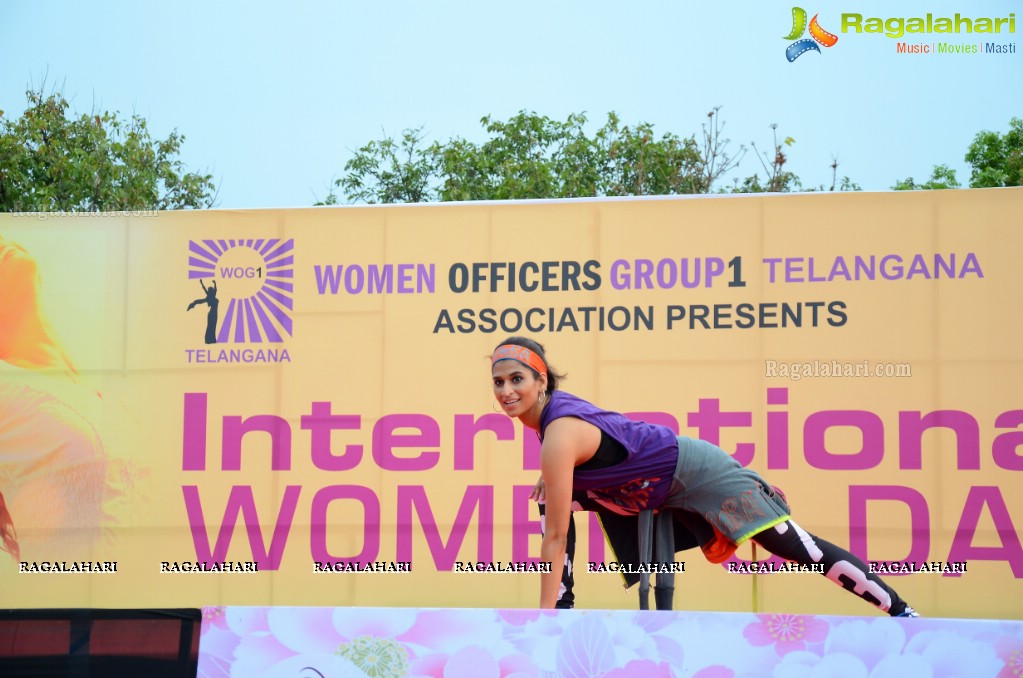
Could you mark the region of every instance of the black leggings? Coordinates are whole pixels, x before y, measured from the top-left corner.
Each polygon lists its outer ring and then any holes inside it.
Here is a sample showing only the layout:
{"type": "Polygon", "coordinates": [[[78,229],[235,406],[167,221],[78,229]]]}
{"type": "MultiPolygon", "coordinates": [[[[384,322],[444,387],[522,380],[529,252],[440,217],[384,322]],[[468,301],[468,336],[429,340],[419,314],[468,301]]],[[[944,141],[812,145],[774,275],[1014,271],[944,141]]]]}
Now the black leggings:
{"type": "Polygon", "coordinates": [[[907,605],[894,590],[875,574],[870,572],[866,564],[850,552],[807,532],[790,520],[754,535],[753,540],[771,553],[787,560],[806,565],[823,563],[824,576],[873,605],[893,616],[897,616],[906,610],[907,605]]]}
{"type": "MultiPolygon", "coordinates": [[[[790,520],[755,535],[753,540],[771,553],[787,560],[801,564],[823,564],[824,576],[873,605],[893,616],[901,614],[908,608],[897,592],[875,574],[870,572],[866,564],[850,552],[807,532],[790,520]]],[[[576,537],[574,512],[570,518],[565,565],[557,608],[574,608],[574,579],[573,574],[576,537]]],[[[541,520],[545,518],[545,505],[539,504],[541,520]]]]}

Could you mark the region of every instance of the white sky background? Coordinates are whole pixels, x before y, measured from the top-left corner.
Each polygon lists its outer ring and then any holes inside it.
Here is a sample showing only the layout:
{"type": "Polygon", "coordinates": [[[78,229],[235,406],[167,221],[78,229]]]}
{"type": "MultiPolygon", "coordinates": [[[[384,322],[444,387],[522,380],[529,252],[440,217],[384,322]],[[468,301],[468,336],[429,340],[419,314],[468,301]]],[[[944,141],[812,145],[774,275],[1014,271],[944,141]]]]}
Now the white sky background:
{"type": "MultiPolygon", "coordinates": [[[[778,123],[779,138],[793,136],[790,167],[808,185],[831,184],[829,165],[837,154],[840,171],[868,190],[885,190],[908,175],[925,181],[935,163],[951,164],[964,186],[970,178],[963,156],[974,135],[984,128],[1004,133],[1012,116],[1023,117],[1023,4],[1017,0],[852,0],[835,2],[719,2],[686,0],[481,2],[464,0],[286,3],[250,2],[201,3],[191,0],[170,3],[7,1],[0,3],[0,107],[10,119],[24,111],[26,85],[61,85],[75,112],[103,110],[142,114],[158,138],[176,128],[186,136],[182,157],[190,169],[213,172],[221,208],[301,207],[324,197],[354,150],[370,140],[422,125],[430,141],[460,136],[482,141],[481,116],[506,119],[524,108],[563,121],[570,112],[587,112],[594,130],[615,110],[624,123],[651,122],[657,133],[698,134],[709,110],[719,104],[733,150],[754,140],[762,150],[771,147],[770,123],[778,123]],[[941,16],[1004,17],[1016,12],[1016,34],[909,35],[903,40],[1016,44],[1016,55],[898,55],[889,37],[839,32],[842,12],[884,17],[941,16]],[[839,44],[788,63],[784,56],[794,3],[819,16],[822,27],[839,35],[839,44]]],[[[761,168],[749,154],[732,177],[746,177],[761,168]]]]}

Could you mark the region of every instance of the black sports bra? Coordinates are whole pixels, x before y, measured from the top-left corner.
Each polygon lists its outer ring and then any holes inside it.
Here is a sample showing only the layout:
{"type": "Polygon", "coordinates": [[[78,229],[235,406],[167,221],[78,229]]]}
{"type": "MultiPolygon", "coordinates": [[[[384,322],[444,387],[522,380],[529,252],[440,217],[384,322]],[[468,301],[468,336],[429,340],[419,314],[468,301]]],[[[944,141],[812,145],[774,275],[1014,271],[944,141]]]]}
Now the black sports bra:
{"type": "Polygon", "coordinates": [[[627,451],[622,443],[610,436],[601,429],[601,437],[599,446],[594,455],[588,460],[580,465],[576,466],[576,470],[593,470],[610,467],[618,464],[625,460],[628,455],[627,451]]]}

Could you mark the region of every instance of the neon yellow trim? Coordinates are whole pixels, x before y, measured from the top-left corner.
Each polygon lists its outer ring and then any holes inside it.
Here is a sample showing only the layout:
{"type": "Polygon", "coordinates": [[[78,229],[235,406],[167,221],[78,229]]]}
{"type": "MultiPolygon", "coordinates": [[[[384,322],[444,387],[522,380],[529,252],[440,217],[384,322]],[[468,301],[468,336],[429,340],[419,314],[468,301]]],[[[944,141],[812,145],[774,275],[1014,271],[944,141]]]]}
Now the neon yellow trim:
{"type": "Polygon", "coordinates": [[[737,546],[759,533],[773,527],[790,519],[790,515],[784,515],[784,516],[777,518],[765,525],[744,535],[735,541],[737,546]]]}

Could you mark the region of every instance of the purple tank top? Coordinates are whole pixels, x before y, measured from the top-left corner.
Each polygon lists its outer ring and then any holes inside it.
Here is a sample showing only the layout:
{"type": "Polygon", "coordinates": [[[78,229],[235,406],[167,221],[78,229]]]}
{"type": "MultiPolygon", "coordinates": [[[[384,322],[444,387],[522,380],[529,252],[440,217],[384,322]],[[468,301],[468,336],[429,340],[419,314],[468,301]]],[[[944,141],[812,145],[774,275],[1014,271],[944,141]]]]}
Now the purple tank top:
{"type": "Polygon", "coordinates": [[[676,434],[667,427],[628,419],[622,414],[601,409],[582,399],[563,391],[555,391],[541,414],[540,427],[541,441],[548,425],[556,419],[563,417],[575,417],[592,424],[622,444],[627,453],[626,459],[611,467],[588,470],[575,469],[573,479],[573,490],[586,492],[588,496],[617,513],[634,514],[646,508],[657,508],[662,504],[670,488],[678,457],[678,443],[676,434]]]}

